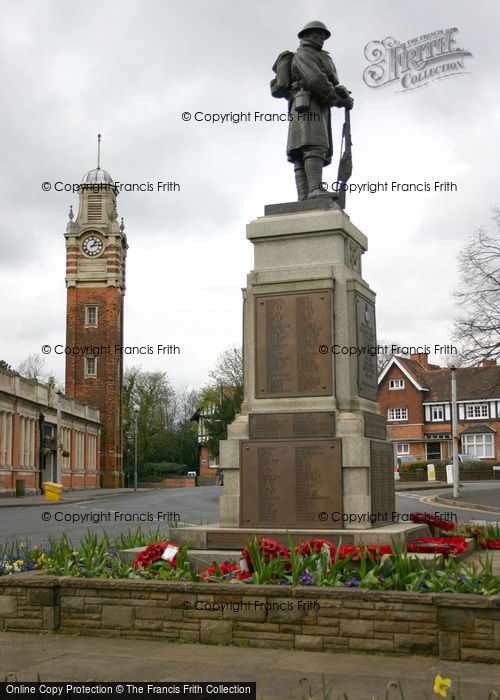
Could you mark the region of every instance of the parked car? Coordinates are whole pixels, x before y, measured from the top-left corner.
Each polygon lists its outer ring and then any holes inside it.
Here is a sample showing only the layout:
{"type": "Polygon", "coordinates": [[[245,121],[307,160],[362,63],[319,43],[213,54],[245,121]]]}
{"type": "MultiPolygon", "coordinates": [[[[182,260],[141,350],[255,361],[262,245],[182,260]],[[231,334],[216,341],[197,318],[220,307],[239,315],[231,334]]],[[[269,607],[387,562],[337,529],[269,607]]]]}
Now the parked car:
{"type": "Polygon", "coordinates": [[[417,461],[416,457],[412,455],[406,455],[399,457],[397,457],[396,464],[394,468],[394,478],[399,480],[400,476],[400,472],[401,468],[404,463],[413,462],[417,461]]]}
{"type": "MultiPolygon", "coordinates": [[[[471,462],[480,462],[480,459],[472,455],[465,454],[460,454],[456,455],[458,456],[458,462],[459,464],[463,464],[471,462]]],[[[453,463],[452,457],[450,457],[448,461],[448,465],[452,465],[453,463]]]]}
{"type": "Polygon", "coordinates": [[[397,458],[397,467],[399,471],[403,465],[403,464],[411,462],[415,462],[418,461],[417,457],[416,457],[412,455],[405,455],[397,458]]]}

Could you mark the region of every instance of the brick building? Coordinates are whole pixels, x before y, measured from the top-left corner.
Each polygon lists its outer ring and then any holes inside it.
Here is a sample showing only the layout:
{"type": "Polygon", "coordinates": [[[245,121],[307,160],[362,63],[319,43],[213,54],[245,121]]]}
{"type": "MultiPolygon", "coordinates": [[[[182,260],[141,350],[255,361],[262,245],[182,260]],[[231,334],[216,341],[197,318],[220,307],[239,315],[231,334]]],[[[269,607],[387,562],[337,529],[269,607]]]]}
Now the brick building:
{"type": "MultiPolygon", "coordinates": [[[[451,371],[429,363],[427,354],[416,354],[406,358],[393,356],[379,376],[379,403],[382,414],[386,416],[388,439],[394,443],[397,456],[412,455],[420,460],[451,460],[452,452],[451,399],[451,371]]],[[[459,451],[491,464],[500,459],[500,368],[494,360],[483,362],[482,366],[458,368],[456,372],[459,451]]]]}
{"type": "Polygon", "coordinates": [[[123,334],[123,312],[125,288],[125,264],[128,245],[124,231],[123,219],[119,225],[116,204],[116,190],[110,174],[101,168],[98,161],[98,166],[85,175],[79,190],[79,210],[75,222],[71,209],[66,229],[66,277],[67,299],[66,340],[66,394],[98,407],[103,425],[99,461],[100,485],[104,487],[123,487],[124,477],[122,458],[123,427],[122,406],[123,365],[122,360],[123,334]]]}
{"type": "Polygon", "coordinates": [[[45,385],[33,379],[22,378],[17,372],[0,370],[0,490],[8,494],[13,494],[18,481],[24,482],[27,492],[35,492],[41,489],[43,481],[56,481],[70,488],[94,488],[99,486],[98,467],[101,428],[98,409],[78,401],[57,394],[53,384],[45,385]]]}

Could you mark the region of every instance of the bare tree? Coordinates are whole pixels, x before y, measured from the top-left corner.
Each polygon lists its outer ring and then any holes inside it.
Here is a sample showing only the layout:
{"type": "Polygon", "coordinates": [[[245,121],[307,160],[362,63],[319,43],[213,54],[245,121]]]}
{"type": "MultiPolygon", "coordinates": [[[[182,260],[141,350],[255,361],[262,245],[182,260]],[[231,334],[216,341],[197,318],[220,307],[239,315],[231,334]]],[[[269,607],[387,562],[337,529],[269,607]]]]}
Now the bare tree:
{"type": "Polygon", "coordinates": [[[19,374],[24,377],[38,380],[44,377],[46,373],[45,370],[46,365],[44,357],[38,353],[32,353],[24,360],[19,364],[18,369],[19,374]]]}
{"type": "MultiPolygon", "coordinates": [[[[385,349],[377,353],[377,370],[379,375],[389,362],[393,355],[392,348],[401,348],[402,344],[396,341],[391,341],[384,339],[378,339],[377,343],[379,350],[385,349]]],[[[400,352],[396,353],[399,356],[407,357],[410,355],[400,352]]]]}
{"type": "MultiPolygon", "coordinates": [[[[461,358],[468,364],[477,364],[484,359],[496,359],[500,357],[500,238],[481,228],[472,234],[469,241],[459,254],[460,288],[454,295],[463,312],[455,319],[454,330],[454,338],[461,346],[461,358]]],[[[500,232],[500,208],[495,208],[492,213],[496,227],[500,232]]]]}
{"type": "Polygon", "coordinates": [[[218,355],[215,369],[209,372],[209,377],[211,381],[211,385],[219,386],[223,386],[235,388],[243,390],[243,356],[241,346],[231,346],[218,355]]]}
{"type": "Polygon", "coordinates": [[[218,355],[215,368],[209,372],[210,383],[206,387],[202,388],[198,404],[198,408],[206,413],[204,417],[204,426],[207,436],[207,443],[211,456],[219,456],[219,441],[227,438],[227,427],[233,420],[236,414],[240,409],[243,398],[243,358],[241,346],[231,346],[218,355]]]}

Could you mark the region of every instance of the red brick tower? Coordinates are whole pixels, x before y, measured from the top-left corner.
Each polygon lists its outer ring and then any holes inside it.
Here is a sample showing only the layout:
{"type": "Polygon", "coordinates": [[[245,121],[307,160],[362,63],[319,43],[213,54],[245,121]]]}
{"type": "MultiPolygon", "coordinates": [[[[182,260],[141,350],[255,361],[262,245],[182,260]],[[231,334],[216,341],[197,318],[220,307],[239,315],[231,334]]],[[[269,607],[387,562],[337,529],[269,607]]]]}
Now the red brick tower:
{"type": "Polygon", "coordinates": [[[100,446],[100,484],[104,487],[123,487],[122,441],[122,387],[123,369],[121,348],[123,344],[123,309],[125,289],[125,268],[127,245],[123,222],[118,224],[115,186],[109,173],[101,169],[98,156],[98,167],[85,175],[79,190],[79,212],[74,222],[71,208],[65,236],[66,240],[67,331],[66,336],[66,394],[98,407],[103,425],[100,446]]]}

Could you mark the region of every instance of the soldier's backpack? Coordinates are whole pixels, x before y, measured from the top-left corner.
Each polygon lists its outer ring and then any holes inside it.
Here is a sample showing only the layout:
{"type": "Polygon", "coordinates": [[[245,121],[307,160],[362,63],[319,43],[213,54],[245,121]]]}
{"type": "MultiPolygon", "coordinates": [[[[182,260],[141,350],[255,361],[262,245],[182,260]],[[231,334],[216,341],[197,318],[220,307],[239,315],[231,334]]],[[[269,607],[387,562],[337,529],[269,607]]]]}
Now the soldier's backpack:
{"type": "Polygon", "coordinates": [[[292,81],[291,72],[291,65],[294,53],[289,51],[285,51],[280,53],[271,69],[276,73],[276,77],[271,80],[270,87],[272,96],[276,98],[284,98],[288,99],[291,91],[291,85],[292,81]]]}

